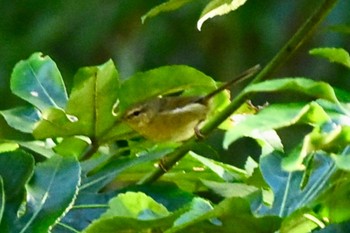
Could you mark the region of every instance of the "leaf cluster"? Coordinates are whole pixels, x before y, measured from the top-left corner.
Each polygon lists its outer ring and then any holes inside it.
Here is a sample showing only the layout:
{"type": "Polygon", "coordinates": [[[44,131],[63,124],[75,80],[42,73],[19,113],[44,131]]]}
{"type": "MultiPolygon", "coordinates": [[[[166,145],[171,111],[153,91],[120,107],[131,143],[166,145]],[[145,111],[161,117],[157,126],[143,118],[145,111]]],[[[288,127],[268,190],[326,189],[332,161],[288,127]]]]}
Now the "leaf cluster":
{"type": "MultiPolygon", "coordinates": [[[[271,103],[261,109],[245,103],[230,113],[229,120],[220,121],[222,114],[231,111],[231,102],[225,93],[216,97],[212,114],[207,123],[219,121],[224,132],[223,147],[227,148],[240,138],[249,137],[256,141],[261,149],[259,160],[255,162],[250,156],[234,154],[248,158],[243,169],[204,156],[193,151],[201,139],[192,139],[185,143],[155,143],[139,136],[123,120],[123,115],[127,109],[138,103],[160,95],[176,94],[187,95],[203,95],[216,88],[217,84],[213,79],[195,68],[183,65],[166,66],[143,72],[137,73],[125,80],[120,80],[117,69],[111,60],[101,65],[81,68],[76,73],[72,90],[68,94],[59,70],[52,58],[35,52],[27,59],[17,63],[11,77],[11,89],[14,94],[26,101],[28,105],[0,111],[3,118],[2,127],[14,132],[0,140],[0,228],[2,232],[235,232],[347,232],[350,220],[348,195],[350,162],[349,156],[350,132],[350,93],[345,90],[339,90],[324,82],[311,80],[305,77],[291,77],[251,83],[238,96],[245,99],[257,94],[291,92],[308,97],[308,101],[296,101],[271,103]],[[292,127],[297,125],[307,125],[310,129],[292,149],[285,149],[278,130],[292,127]],[[151,184],[143,181],[155,168],[162,171],[161,177],[151,184]],[[175,160],[168,167],[169,155],[182,153],[181,159],[175,160]]],[[[208,18],[226,13],[242,5],[246,1],[213,1],[208,4],[198,22],[199,26],[208,18]]],[[[319,48],[309,51],[313,55],[318,55],[349,68],[349,54],[342,48],[319,48]]],[[[180,1],[170,0],[147,13],[144,18],[153,16],[164,10],[175,9],[190,1],[180,1]]]]}

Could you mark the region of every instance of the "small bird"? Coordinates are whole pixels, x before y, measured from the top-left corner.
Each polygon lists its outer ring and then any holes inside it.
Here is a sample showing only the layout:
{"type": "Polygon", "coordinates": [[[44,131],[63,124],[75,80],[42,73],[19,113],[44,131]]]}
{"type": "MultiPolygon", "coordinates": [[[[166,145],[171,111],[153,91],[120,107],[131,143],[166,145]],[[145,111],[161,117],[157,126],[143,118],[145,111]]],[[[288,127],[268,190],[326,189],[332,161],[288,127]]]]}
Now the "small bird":
{"type": "Polygon", "coordinates": [[[168,96],[152,98],[134,106],[127,110],[123,118],[124,121],[134,130],[149,140],[157,142],[165,142],[169,141],[174,142],[178,142],[186,140],[192,137],[197,131],[199,124],[206,119],[210,109],[211,99],[226,88],[252,76],[260,69],[259,64],[241,73],[240,75],[204,96],[168,96]]]}

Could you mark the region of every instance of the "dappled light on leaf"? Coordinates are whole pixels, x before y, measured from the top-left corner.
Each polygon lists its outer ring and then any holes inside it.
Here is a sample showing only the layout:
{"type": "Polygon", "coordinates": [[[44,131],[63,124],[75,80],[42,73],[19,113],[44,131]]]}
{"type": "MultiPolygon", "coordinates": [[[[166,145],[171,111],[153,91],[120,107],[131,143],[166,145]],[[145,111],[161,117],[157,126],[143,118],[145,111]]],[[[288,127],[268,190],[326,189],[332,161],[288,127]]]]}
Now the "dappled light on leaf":
{"type": "Polygon", "coordinates": [[[197,23],[197,28],[200,32],[202,26],[205,21],[216,16],[219,16],[224,15],[230,12],[235,10],[241,6],[247,1],[245,0],[213,0],[205,7],[201,14],[200,18],[197,23]]]}

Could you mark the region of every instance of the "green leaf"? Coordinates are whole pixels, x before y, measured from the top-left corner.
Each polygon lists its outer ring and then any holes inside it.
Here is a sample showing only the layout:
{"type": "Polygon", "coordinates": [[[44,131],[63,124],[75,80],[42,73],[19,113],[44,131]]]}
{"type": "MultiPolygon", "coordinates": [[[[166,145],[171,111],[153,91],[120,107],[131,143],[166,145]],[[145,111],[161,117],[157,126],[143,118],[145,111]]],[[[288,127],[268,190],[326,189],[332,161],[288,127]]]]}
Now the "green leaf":
{"type": "Polygon", "coordinates": [[[18,149],[19,147],[20,146],[16,143],[14,142],[0,142],[0,153],[14,151],[18,149]]]}
{"type": "Polygon", "coordinates": [[[209,91],[216,89],[216,84],[213,79],[201,72],[191,67],[183,65],[174,65],[172,66],[164,66],[144,72],[138,73],[129,78],[124,82],[121,85],[119,92],[120,101],[119,106],[119,112],[122,113],[128,108],[136,104],[141,103],[144,101],[157,96],[168,94],[180,91],[184,91],[186,95],[203,95],[209,91]]]}
{"type": "Polygon", "coordinates": [[[195,159],[206,168],[210,169],[212,171],[219,177],[224,181],[229,182],[235,181],[236,180],[240,180],[245,179],[247,175],[245,171],[233,166],[210,159],[204,157],[196,154],[192,152],[188,152],[190,156],[195,159]]]}
{"type": "Polygon", "coordinates": [[[64,108],[67,101],[67,96],[65,87],[60,73],[54,61],[52,61],[50,57],[44,56],[40,53],[34,53],[26,60],[18,62],[15,67],[11,76],[11,88],[12,92],[21,98],[30,103],[39,109],[44,110],[50,107],[64,108]]]}
{"type": "Polygon", "coordinates": [[[257,187],[256,187],[241,183],[227,183],[210,181],[206,180],[202,180],[203,184],[209,188],[215,193],[221,196],[226,198],[233,197],[241,197],[243,198],[259,190],[258,189],[257,187]]]}
{"type": "Polygon", "coordinates": [[[311,133],[304,138],[304,144],[307,144],[307,148],[306,154],[316,150],[321,150],[326,151],[332,153],[342,153],[344,148],[348,147],[350,140],[350,126],[346,125],[342,125],[335,121],[328,121],[315,128],[311,133]]]}
{"type": "Polygon", "coordinates": [[[209,189],[203,184],[202,180],[208,180],[220,182],[224,182],[241,181],[246,180],[247,176],[245,171],[233,166],[210,159],[204,157],[196,154],[191,152],[179,161],[177,165],[169,171],[163,176],[162,180],[175,183],[178,186],[185,191],[193,193],[209,189]]]}
{"type": "Polygon", "coordinates": [[[139,233],[142,232],[163,232],[171,226],[174,217],[171,216],[160,219],[145,221],[138,220],[133,218],[117,217],[110,218],[101,220],[95,223],[93,223],[87,228],[82,233],[94,233],[98,232],[109,233],[115,233],[117,228],[117,232],[139,233]]]}
{"type": "MultiPolygon", "coordinates": [[[[108,201],[113,198],[118,194],[126,190],[129,192],[142,192],[153,198],[155,200],[165,206],[169,210],[175,211],[190,203],[194,196],[181,190],[174,185],[164,184],[158,184],[156,183],[151,186],[147,185],[137,185],[130,187],[130,186],[125,189],[107,193],[105,192],[94,193],[83,191],[79,192],[78,196],[75,202],[75,207],[68,212],[68,214],[60,221],[64,225],[81,231],[87,227],[94,220],[98,219],[108,208],[108,201]]],[[[115,224],[122,225],[118,228],[126,228],[129,222],[131,223],[130,228],[135,228],[135,225],[142,225],[149,226],[149,221],[140,220],[121,217],[122,218],[115,218],[119,221],[114,222],[111,226],[115,227],[115,224]]],[[[170,226],[178,214],[176,214],[168,217],[173,221],[171,221],[167,218],[168,223],[166,224],[170,226]]],[[[154,226],[156,227],[163,223],[164,218],[156,219],[154,226]]],[[[55,226],[60,228],[64,226],[55,226]]]]}
{"type": "Polygon", "coordinates": [[[335,121],[329,121],[315,127],[312,132],[305,136],[303,140],[302,146],[293,153],[284,159],[283,164],[283,168],[289,171],[297,170],[301,170],[305,169],[304,160],[307,156],[317,151],[322,151],[330,153],[335,162],[339,169],[349,170],[350,168],[348,155],[348,148],[350,141],[350,126],[342,125],[335,121]]]}
{"type": "MultiPolygon", "coordinates": [[[[265,134],[273,129],[277,129],[299,123],[305,123],[309,124],[314,123],[322,123],[328,121],[329,117],[323,109],[315,102],[306,105],[299,103],[277,104],[267,106],[256,115],[247,116],[246,119],[240,122],[229,130],[226,134],[224,140],[224,147],[227,148],[234,141],[243,136],[248,137],[256,138],[260,140],[266,140],[260,136],[265,134]]],[[[279,141],[271,141],[268,133],[265,137],[268,144],[273,146],[276,145],[277,149],[281,149],[279,141]]]]}
{"type": "Polygon", "coordinates": [[[80,69],[75,76],[73,89],[70,95],[66,110],[68,114],[77,117],[77,124],[85,131],[84,135],[89,136],[99,137],[111,127],[112,127],[116,119],[112,113],[113,107],[117,100],[119,84],[119,79],[118,74],[113,62],[111,60],[97,67],[88,67],[80,69]]]}
{"type": "Polygon", "coordinates": [[[246,199],[240,198],[228,198],[223,201],[214,207],[212,210],[205,212],[198,216],[193,216],[190,222],[171,228],[165,233],[180,232],[192,233],[197,232],[210,232],[233,233],[249,232],[260,233],[269,233],[277,231],[280,225],[280,219],[276,217],[263,217],[257,218],[252,214],[249,203],[246,199]]]}
{"type": "Polygon", "coordinates": [[[32,156],[20,150],[15,151],[7,152],[0,154],[0,175],[3,179],[4,183],[6,198],[9,199],[16,197],[24,188],[24,186],[32,174],[34,166],[34,160],[32,156]]]}
{"type": "Polygon", "coordinates": [[[349,221],[350,217],[350,212],[348,211],[350,207],[350,203],[348,197],[350,190],[350,186],[349,179],[350,177],[348,172],[341,171],[337,171],[333,176],[331,181],[329,185],[322,196],[319,198],[317,203],[320,208],[318,209],[318,213],[321,218],[326,219],[331,223],[339,223],[349,221]]]}
{"type": "Polygon", "coordinates": [[[344,153],[339,155],[335,154],[331,154],[331,156],[338,168],[343,170],[350,171],[350,154],[348,150],[344,153]]]}
{"type": "Polygon", "coordinates": [[[20,150],[13,151],[0,154],[0,176],[3,181],[3,195],[6,199],[5,198],[5,202],[6,203],[2,202],[4,210],[3,215],[2,221],[0,223],[0,228],[5,232],[18,232],[14,230],[14,222],[17,217],[24,198],[25,185],[33,174],[34,163],[34,159],[31,155],[20,150]]]}
{"type": "Polygon", "coordinates": [[[312,205],[312,204],[325,190],[330,185],[332,176],[336,170],[332,159],[327,156],[320,154],[315,154],[308,171],[301,171],[289,172],[282,170],[281,164],[282,160],[282,156],[274,152],[273,154],[267,155],[260,158],[260,168],[264,178],[274,192],[274,200],[272,206],[267,206],[262,203],[258,207],[256,211],[258,215],[276,215],[282,217],[288,216],[298,209],[312,205]],[[305,179],[307,179],[307,183],[305,185],[305,179]]]}
{"type": "Polygon", "coordinates": [[[129,139],[135,136],[135,132],[125,123],[121,121],[117,121],[114,125],[110,127],[107,133],[106,131],[104,135],[103,133],[99,139],[100,143],[100,144],[104,144],[105,142],[109,142],[118,140],[129,139]]]}
{"type": "Polygon", "coordinates": [[[1,176],[0,177],[0,224],[1,222],[3,217],[5,206],[5,193],[3,180],[1,176]]]}
{"type": "Polygon", "coordinates": [[[182,225],[186,225],[191,223],[197,218],[214,209],[210,202],[202,198],[201,198],[198,197],[193,199],[191,205],[190,210],[180,216],[174,223],[174,227],[177,227],[182,225]]]}
{"type": "Polygon", "coordinates": [[[93,222],[93,221],[97,219],[107,210],[108,206],[108,201],[111,197],[111,194],[101,193],[97,194],[93,194],[88,192],[81,192],[79,191],[78,195],[74,203],[74,205],[54,227],[52,232],[80,232],[93,222]]]}
{"type": "Polygon", "coordinates": [[[318,81],[314,81],[309,79],[301,78],[283,78],[285,79],[280,79],[264,81],[259,83],[248,86],[244,91],[245,93],[262,92],[291,91],[304,94],[307,96],[324,99],[335,103],[339,103],[334,90],[331,85],[324,82],[318,81]]]}
{"type": "Polygon", "coordinates": [[[321,228],[325,227],[325,224],[311,213],[306,209],[299,209],[283,220],[280,232],[285,233],[300,233],[315,232],[312,230],[314,230],[319,227],[321,228]]]}
{"type": "Polygon", "coordinates": [[[128,187],[125,189],[134,192],[142,192],[151,197],[155,200],[163,205],[170,211],[176,211],[185,207],[185,208],[190,204],[193,199],[195,195],[191,193],[184,191],[174,184],[166,182],[157,182],[150,185],[136,185],[128,187]]]}
{"type": "Polygon", "coordinates": [[[121,127],[116,116],[112,111],[117,100],[119,84],[118,74],[112,61],[109,61],[99,66],[86,67],[79,70],[75,76],[74,85],[65,110],[54,108],[49,109],[42,114],[42,119],[37,125],[34,131],[34,135],[36,138],[61,137],[80,135],[88,136],[97,140],[103,137],[115,138],[126,133],[131,130],[126,127],[121,127]]]}
{"type": "Polygon", "coordinates": [[[154,7],[150,10],[144,15],[141,18],[142,23],[144,23],[147,18],[150,18],[156,16],[160,13],[164,12],[171,11],[175,10],[179,8],[193,0],[170,0],[168,1],[163,3],[155,7],[154,7]]]}
{"type": "Polygon", "coordinates": [[[67,157],[55,156],[37,165],[35,169],[33,177],[27,185],[27,203],[26,210],[23,216],[16,220],[14,223],[15,232],[48,232],[51,226],[53,226],[56,222],[70,207],[74,200],[77,193],[80,180],[80,167],[78,161],[72,157],[67,157]]]}
{"type": "Polygon", "coordinates": [[[145,232],[153,230],[163,232],[167,228],[171,226],[171,221],[168,220],[175,217],[168,216],[170,214],[165,207],[143,193],[128,192],[124,194],[121,194],[111,200],[109,204],[109,208],[106,213],[101,216],[101,218],[95,221],[85,229],[84,233],[105,232],[103,233],[115,232],[116,229],[121,232],[145,232]]]}
{"type": "Polygon", "coordinates": [[[316,48],[311,50],[308,52],[312,55],[319,56],[327,59],[331,62],[333,62],[338,63],[347,67],[350,68],[350,56],[348,52],[344,49],[340,48],[316,48]]]}
{"type": "MultiPolygon", "coordinates": [[[[169,147],[157,148],[152,148],[147,151],[139,152],[137,157],[133,156],[124,156],[116,157],[115,155],[101,154],[86,161],[82,162],[83,178],[77,199],[75,203],[76,207],[69,211],[69,212],[62,221],[62,223],[77,230],[81,230],[87,227],[93,220],[98,218],[105,210],[108,200],[116,195],[99,191],[112,181],[112,186],[122,184],[123,187],[127,183],[135,183],[143,176],[147,174],[153,168],[155,163],[163,156],[171,151],[169,147]],[[87,176],[88,172],[92,175],[87,176]]],[[[155,199],[162,201],[162,203],[167,204],[167,208],[173,209],[183,205],[182,203],[187,203],[190,198],[188,194],[184,197],[183,191],[175,191],[167,186],[161,187],[155,191],[150,191],[150,188],[155,187],[137,185],[135,188],[127,187],[126,190],[146,192],[155,199]],[[170,197],[163,197],[166,191],[170,197]]],[[[119,222],[122,226],[124,222],[127,226],[127,222],[124,218],[119,222]]],[[[131,220],[131,227],[137,223],[131,220]]],[[[99,153],[106,150],[102,148],[99,153]]]]}
{"type": "Polygon", "coordinates": [[[244,167],[246,171],[249,176],[252,176],[254,172],[254,170],[258,168],[258,163],[251,157],[249,155],[244,165],[244,167]]]}
{"type": "Polygon", "coordinates": [[[158,203],[143,193],[139,192],[136,193],[132,192],[128,192],[124,194],[120,194],[116,197],[110,200],[109,204],[109,208],[101,217],[101,219],[106,219],[117,216],[122,217],[126,217],[138,219],[143,220],[149,220],[158,218],[165,217],[169,214],[168,210],[162,205],[158,203]]]}
{"type": "Polygon", "coordinates": [[[54,156],[55,154],[55,153],[52,149],[53,146],[55,146],[55,143],[50,139],[49,139],[45,141],[17,141],[18,145],[19,145],[24,148],[38,154],[43,156],[46,158],[50,158],[54,156]]]}
{"type": "Polygon", "coordinates": [[[227,14],[230,12],[235,10],[244,4],[245,4],[246,0],[212,0],[204,9],[201,14],[200,18],[197,23],[197,28],[200,32],[202,26],[205,21],[216,16],[219,16],[227,14]]]}
{"type": "Polygon", "coordinates": [[[78,158],[83,155],[85,150],[88,148],[89,144],[89,140],[83,137],[79,137],[78,136],[74,137],[69,137],[65,138],[57,145],[52,149],[58,154],[64,156],[72,156],[78,158]]]}
{"type": "Polygon", "coordinates": [[[35,125],[40,119],[40,114],[38,110],[32,107],[17,107],[17,108],[6,110],[0,111],[0,113],[4,118],[9,125],[14,128],[22,132],[28,133],[32,133],[34,129],[35,125]]]}
{"type": "Polygon", "coordinates": [[[77,124],[77,118],[71,115],[67,115],[63,109],[53,108],[49,108],[42,113],[42,118],[36,125],[34,129],[33,134],[36,139],[40,139],[60,137],[64,137],[78,135],[82,135],[86,130],[85,128],[81,128],[79,124],[77,124]]]}
{"type": "MultiPolygon", "coordinates": [[[[120,157],[111,161],[107,160],[108,164],[101,169],[97,172],[83,179],[80,191],[84,190],[84,191],[92,193],[98,193],[105,185],[109,183],[114,180],[118,174],[118,180],[123,183],[130,182],[130,180],[133,176],[134,170],[138,176],[142,176],[143,174],[148,173],[150,169],[154,167],[154,163],[165,155],[171,152],[174,148],[166,147],[155,147],[145,151],[139,153],[137,157],[132,156],[126,157],[120,157]],[[119,173],[124,172],[127,174],[123,176],[119,173]]],[[[95,162],[95,158],[91,158],[91,160],[85,161],[82,165],[84,171],[89,171],[92,167],[96,166],[101,165],[101,161],[99,161],[97,157],[95,162]],[[84,167],[90,167],[87,169],[84,167]]]]}
{"type": "Polygon", "coordinates": [[[320,151],[324,151],[330,153],[332,157],[340,169],[347,169],[346,167],[348,166],[346,153],[340,156],[336,156],[335,154],[342,153],[343,149],[348,147],[350,140],[350,126],[343,126],[335,121],[331,120],[315,126],[311,133],[307,134],[304,138],[301,147],[297,148],[284,159],[282,165],[284,169],[289,171],[300,170],[304,170],[305,168],[304,161],[307,156],[315,152],[320,151]]]}

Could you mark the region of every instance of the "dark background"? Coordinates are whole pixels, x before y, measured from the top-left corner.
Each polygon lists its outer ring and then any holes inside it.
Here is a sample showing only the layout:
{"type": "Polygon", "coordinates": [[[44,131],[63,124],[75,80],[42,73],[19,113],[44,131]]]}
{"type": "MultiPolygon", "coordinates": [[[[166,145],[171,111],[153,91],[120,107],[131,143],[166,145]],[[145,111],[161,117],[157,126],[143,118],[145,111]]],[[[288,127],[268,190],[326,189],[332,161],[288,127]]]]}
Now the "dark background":
{"type": "MultiPolygon", "coordinates": [[[[20,100],[10,93],[9,82],[13,66],[20,60],[28,58],[33,52],[40,51],[49,56],[57,63],[69,90],[71,86],[72,77],[79,67],[100,64],[111,58],[115,63],[123,79],[136,72],[171,64],[185,64],[195,67],[217,80],[228,80],[245,69],[258,63],[266,64],[321,2],[320,0],[305,1],[297,0],[250,0],[242,7],[230,14],[212,19],[204,23],[201,33],[196,28],[196,22],[203,8],[208,1],[202,0],[195,1],[185,7],[171,13],[164,13],[141,24],[141,16],[154,6],[162,2],[158,0],[106,0],[102,1],[92,0],[21,0],[0,0],[0,110],[12,107],[16,104],[21,104],[20,100]]],[[[325,46],[342,47],[350,51],[349,34],[343,34],[330,30],[330,26],[340,24],[350,24],[350,1],[339,0],[339,3],[309,42],[286,64],[274,74],[275,77],[296,76],[303,76],[326,81],[335,86],[350,90],[349,69],[308,55],[308,49],[325,46]]],[[[258,98],[264,103],[265,98],[258,98]]],[[[266,98],[270,102],[275,100],[266,98]]]]}

